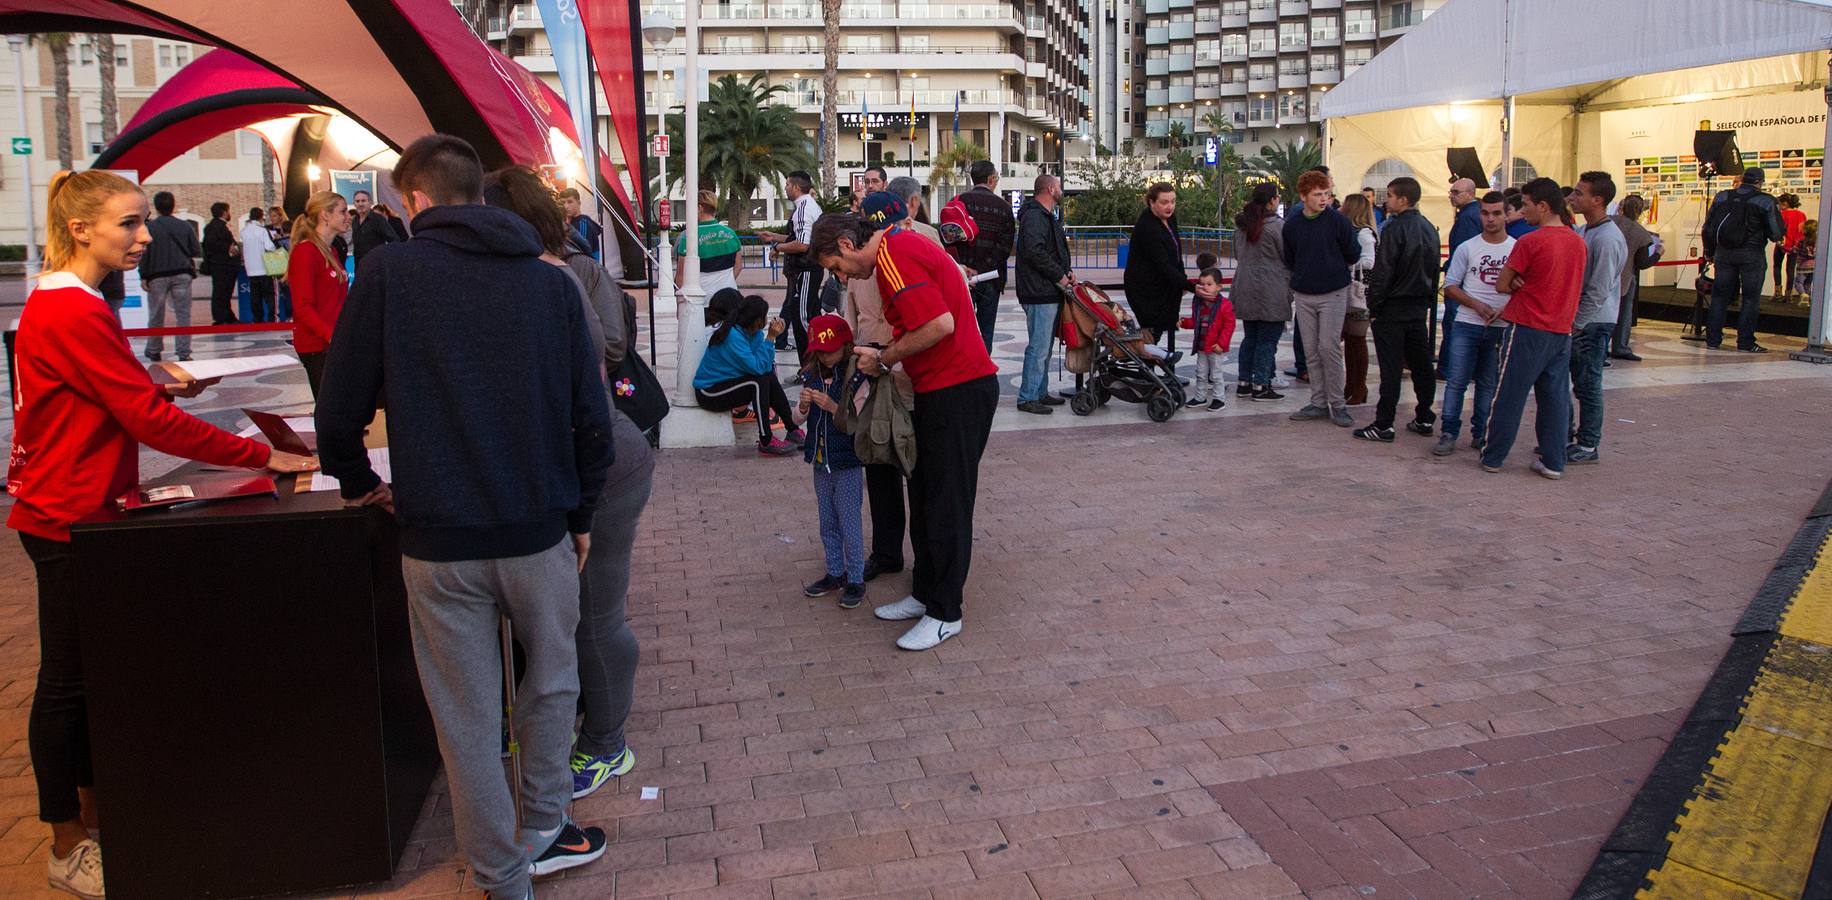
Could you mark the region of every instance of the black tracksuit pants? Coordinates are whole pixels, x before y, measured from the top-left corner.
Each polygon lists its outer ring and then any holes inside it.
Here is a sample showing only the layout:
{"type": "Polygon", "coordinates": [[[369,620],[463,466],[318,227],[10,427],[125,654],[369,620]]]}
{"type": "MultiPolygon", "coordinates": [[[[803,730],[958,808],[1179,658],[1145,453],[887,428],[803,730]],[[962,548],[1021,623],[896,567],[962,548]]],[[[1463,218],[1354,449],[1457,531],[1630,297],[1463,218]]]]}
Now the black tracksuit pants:
{"type": "Polygon", "coordinates": [[[1402,368],[1409,369],[1417,402],[1416,421],[1430,423],[1436,420],[1431,406],[1437,389],[1428,322],[1423,319],[1415,321],[1394,321],[1377,317],[1371,322],[1380,375],[1379,394],[1374,425],[1383,428],[1393,428],[1401,392],[1402,368]]]}
{"type": "Polygon", "coordinates": [[[925,604],[927,615],[944,622],[956,622],[962,618],[963,591],[972,558],[974,510],[981,457],[986,447],[998,399],[997,376],[989,375],[950,387],[916,394],[913,418],[918,460],[910,481],[910,530],[914,559],[912,596],[925,604]]]}

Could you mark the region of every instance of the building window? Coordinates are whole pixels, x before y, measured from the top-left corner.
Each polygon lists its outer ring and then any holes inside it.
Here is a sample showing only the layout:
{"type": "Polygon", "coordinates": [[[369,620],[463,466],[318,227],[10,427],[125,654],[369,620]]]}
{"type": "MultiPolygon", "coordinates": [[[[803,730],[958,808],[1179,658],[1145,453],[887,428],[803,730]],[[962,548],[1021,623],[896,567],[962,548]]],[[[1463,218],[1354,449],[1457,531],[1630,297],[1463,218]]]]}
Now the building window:
{"type": "Polygon", "coordinates": [[[1272,63],[1261,62],[1252,64],[1249,68],[1249,78],[1255,81],[1270,80],[1275,77],[1275,70],[1272,63]]]}
{"type": "Polygon", "coordinates": [[[1311,70],[1316,71],[1328,71],[1340,68],[1337,54],[1333,52],[1319,52],[1311,54],[1311,70]]]}
{"type": "Polygon", "coordinates": [[[1372,47],[1354,47],[1344,51],[1344,63],[1347,70],[1352,71],[1357,68],[1368,63],[1372,59],[1373,51],[1372,47]]]}
{"type": "Polygon", "coordinates": [[[238,151],[240,155],[249,157],[258,156],[266,152],[265,141],[259,133],[251,130],[244,129],[237,132],[238,151]]]}
{"type": "Polygon", "coordinates": [[[1295,93],[1280,95],[1278,103],[1278,114],[1281,119],[1288,118],[1303,118],[1306,114],[1308,104],[1305,95],[1295,93]]]}
{"type": "Polygon", "coordinates": [[[1300,49],[1309,46],[1304,22],[1285,22],[1279,24],[1279,35],[1278,42],[1281,50],[1300,49]]]}
{"type": "Polygon", "coordinates": [[[1198,39],[1195,44],[1195,61],[1199,63],[1211,63],[1218,62],[1220,58],[1220,40],[1213,38],[1198,39]]]}
{"type": "Polygon", "coordinates": [[[89,156],[95,156],[102,152],[104,145],[102,137],[102,127],[100,123],[86,123],[84,127],[85,141],[87,145],[89,156]]]}
{"type": "Polygon", "coordinates": [[[1247,0],[1224,0],[1221,4],[1221,15],[1229,17],[1242,17],[1248,14],[1247,0]]]}
{"type": "Polygon", "coordinates": [[[1313,40],[1337,40],[1339,36],[1339,20],[1333,15],[1324,15],[1311,17],[1311,34],[1313,40]]]}
{"type": "Polygon", "coordinates": [[[1284,75],[1304,75],[1307,71],[1305,58],[1300,57],[1290,57],[1279,60],[1279,74],[1284,75]]]}
{"type": "Polygon", "coordinates": [[[80,66],[89,66],[95,64],[95,55],[93,47],[86,41],[78,43],[78,57],[80,66]]]}
{"type": "Polygon", "coordinates": [[[1413,2],[1409,0],[1401,0],[1401,2],[1395,2],[1390,8],[1390,19],[1388,27],[1394,29],[1404,28],[1418,23],[1421,17],[1415,12],[1413,2]]]}
{"type": "Polygon", "coordinates": [[[1275,51],[1277,46],[1277,32],[1271,28],[1255,28],[1250,30],[1250,52],[1257,53],[1275,51]]]}
{"type": "Polygon", "coordinates": [[[1247,35],[1239,32],[1222,35],[1222,53],[1224,57],[1244,57],[1247,53],[1247,35]]]}
{"type": "Polygon", "coordinates": [[[1250,98],[1248,102],[1248,117],[1251,122],[1269,122],[1274,118],[1276,110],[1276,102],[1272,97],[1263,95],[1250,98]]]}
{"type": "Polygon", "coordinates": [[[1371,8],[1349,8],[1344,11],[1344,24],[1346,34],[1351,37],[1372,37],[1376,34],[1375,11],[1371,8]]]}
{"type": "Polygon", "coordinates": [[[170,45],[163,44],[158,46],[157,52],[158,56],[158,65],[161,67],[171,67],[173,64],[173,47],[170,45]]]}
{"type": "Polygon", "coordinates": [[[907,52],[928,52],[930,47],[930,36],[926,34],[919,35],[905,35],[902,39],[902,51],[907,52]]]}
{"type": "Polygon", "coordinates": [[[718,36],[718,50],[722,53],[747,53],[756,51],[752,35],[747,34],[737,35],[727,34],[718,36]]]}
{"type": "Polygon", "coordinates": [[[178,45],[174,48],[175,64],[180,67],[187,65],[191,60],[192,48],[188,45],[178,45]]]}

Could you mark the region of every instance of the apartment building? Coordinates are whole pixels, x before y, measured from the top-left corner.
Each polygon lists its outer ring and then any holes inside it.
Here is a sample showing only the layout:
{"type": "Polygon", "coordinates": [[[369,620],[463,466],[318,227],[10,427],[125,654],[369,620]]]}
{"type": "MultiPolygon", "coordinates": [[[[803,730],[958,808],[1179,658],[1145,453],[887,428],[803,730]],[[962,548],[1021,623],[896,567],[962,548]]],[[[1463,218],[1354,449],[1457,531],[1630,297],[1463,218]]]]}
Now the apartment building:
{"type": "MultiPolygon", "coordinates": [[[[1092,0],[847,0],[842,7],[837,106],[840,117],[838,147],[820,149],[837,160],[842,179],[872,164],[927,180],[929,160],[958,135],[988,149],[1010,178],[1028,178],[1059,160],[1088,156],[1094,148],[1098,54],[1091,52],[1097,38],[1115,48],[1120,40],[1106,20],[1097,35],[1092,0]],[[909,140],[913,104],[915,140],[909,140]]],[[[700,5],[700,59],[711,81],[729,73],[746,79],[757,72],[788,88],[784,101],[794,106],[812,142],[818,140],[822,82],[822,32],[819,0],[708,0],[700,5]]],[[[486,10],[485,37],[529,69],[554,83],[552,57],[535,3],[498,3],[486,10]]],[[[676,24],[676,38],[659,53],[645,44],[645,104],[651,118],[659,106],[678,106],[677,85],[685,48],[683,3],[643,3],[644,16],[664,10],[676,24]]],[[[1110,61],[1104,74],[1108,109],[1114,108],[1122,75],[1110,61]]],[[[773,197],[758,198],[756,214],[771,219],[782,218],[773,197]]]]}
{"type": "Polygon", "coordinates": [[[1224,139],[1240,144],[1241,152],[1249,155],[1268,143],[1321,138],[1318,98],[1449,0],[1139,0],[1131,46],[1133,61],[1129,83],[1130,104],[1122,103],[1120,127],[1145,155],[1160,149],[1175,123],[1198,140],[1214,132],[1210,115],[1219,114],[1224,139]]]}
{"type": "MultiPolygon", "coordinates": [[[[267,152],[265,142],[255,132],[239,131],[221,135],[182,155],[156,173],[140,173],[150,190],[171,190],[176,196],[180,215],[203,221],[212,201],[229,202],[243,214],[262,201],[261,155],[267,152]]],[[[31,137],[32,203],[42,235],[46,188],[59,166],[55,133],[56,93],[51,52],[41,35],[22,46],[25,103],[23,131],[15,86],[18,82],[12,58],[0,62],[0,127],[7,135],[31,137]]],[[[148,37],[115,36],[116,84],[119,112],[117,127],[124,127],[149,96],[192,59],[208,51],[209,47],[148,37]]],[[[99,68],[95,49],[86,34],[70,35],[68,103],[73,164],[86,169],[103,148],[99,68]]],[[[25,243],[25,156],[7,155],[0,171],[0,244],[25,243]]],[[[0,53],[11,54],[11,46],[0,47],[0,53]]]]}

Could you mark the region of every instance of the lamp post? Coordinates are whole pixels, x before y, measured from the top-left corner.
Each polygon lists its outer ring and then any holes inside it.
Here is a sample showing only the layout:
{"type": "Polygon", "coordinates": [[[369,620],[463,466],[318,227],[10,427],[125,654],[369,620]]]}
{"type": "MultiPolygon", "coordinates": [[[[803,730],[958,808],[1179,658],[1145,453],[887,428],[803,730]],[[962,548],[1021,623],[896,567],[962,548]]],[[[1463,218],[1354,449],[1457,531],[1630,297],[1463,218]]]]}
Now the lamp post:
{"type": "MultiPolygon", "coordinates": [[[[698,225],[697,206],[691,202],[685,218],[683,270],[684,276],[677,304],[677,331],[678,339],[676,405],[697,406],[692,382],[705,348],[705,334],[703,326],[705,299],[699,271],[698,225]]],[[[699,137],[698,104],[700,75],[699,68],[699,0],[688,0],[685,4],[685,47],[683,80],[680,86],[684,109],[684,165],[683,178],[688,197],[697,199],[699,178],[699,137]]]]}
{"type": "MultiPolygon", "coordinates": [[[[32,154],[25,154],[20,157],[23,167],[25,198],[24,202],[26,233],[25,241],[26,269],[25,274],[29,284],[38,274],[40,267],[37,246],[36,208],[33,193],[32,154]]],[[[25,102],[23,53],[27,36],[20,34],[8,34],[8,40],[13,52],[15,64],[15,97],[19,118],[19,135],[26,136],[30,135],[25,102]]]]}
{"type": "MultiPolygon", "coordinates": [[[[666,105],[663,84],[666,66],[661,63],[665,49],[674,36],[675,27],[667,11],[657,10],[644,18],[642,26],[643,38],[654,50],[657,56],[656,89],[657,134],[666,134],[665,119],[666,105]]],[[[667,304],[675,300],[671,255],[667,229],[658,228],[658,248],[656,282],[654,289],[656,304],[667,304]]],[[[658,203],[667,203],[669,190],[666,178],[666,156],[658,160],[658,203]]]]}

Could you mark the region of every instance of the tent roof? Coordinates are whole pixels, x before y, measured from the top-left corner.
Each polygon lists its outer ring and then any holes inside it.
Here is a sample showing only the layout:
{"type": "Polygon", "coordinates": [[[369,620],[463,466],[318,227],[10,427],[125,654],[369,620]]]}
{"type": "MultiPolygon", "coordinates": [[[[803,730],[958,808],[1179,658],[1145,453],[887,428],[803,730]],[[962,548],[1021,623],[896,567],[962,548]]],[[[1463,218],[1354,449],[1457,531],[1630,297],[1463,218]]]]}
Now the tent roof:
{"type": "Polygon", "coordinates": [[[1668,0],[1608,3],[1595,0],[1453,0],[1321,98],[1320,113],[1331,118],[1457,102],[1537,95],[1572,103],[1621,79],[1832,48],[1832,0],[1668,0]],[[1494,35],[1507,35],[1500,53],[1490,51],[1494,35]]]}

